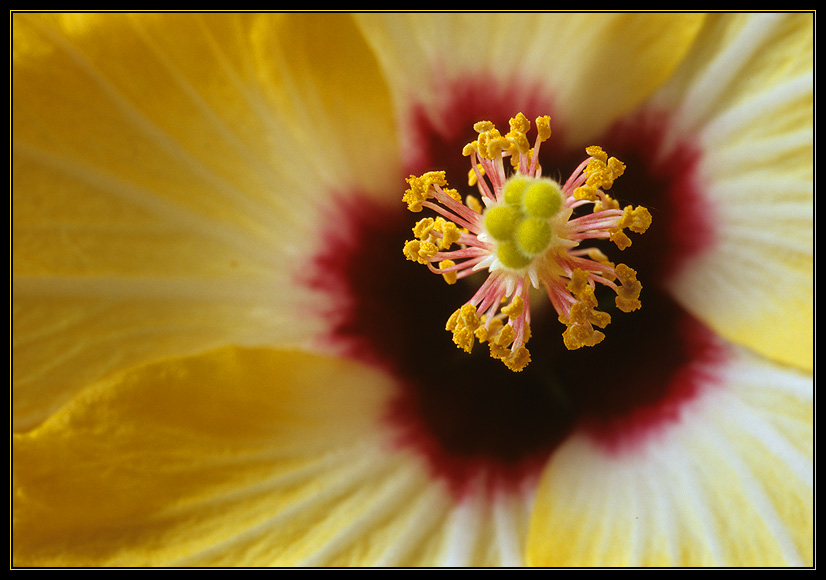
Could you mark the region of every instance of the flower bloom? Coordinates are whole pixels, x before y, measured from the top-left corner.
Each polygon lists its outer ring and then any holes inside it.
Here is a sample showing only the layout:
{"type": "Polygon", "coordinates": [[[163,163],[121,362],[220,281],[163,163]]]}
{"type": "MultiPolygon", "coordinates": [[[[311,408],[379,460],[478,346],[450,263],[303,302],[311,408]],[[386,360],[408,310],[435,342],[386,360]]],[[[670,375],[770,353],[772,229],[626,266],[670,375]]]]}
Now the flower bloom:
{"type": "Polygon", "coordinates": [[[563,186],[543,177],[537,162],[540,144],[550,136],[550,117],[537,118],[538,134],[535,147],[529,148],[527,138],[528,120],[521,113],[510,120],[511,129],[505,137],[489,122],[479,122],[474,126],[480,137],[466,147],[465,154],[472,157],[471,183],[477,183],[486,211],[476,197],[469,197],[465,208],[455,190],[446,189],[445,172],[433,172],[407,179],[410,186],[404,197],[411,211],[418,212],[426,205],[448,218],[424,218],[413,227],[418,239],[406,243],[404,250],[408,259],[429,265],[432,272],[442,274],[450,285],[481,268],[488,268],[491,274],[470,301],[452,314],[447,324],[455,343],[469,353],[476,338],[490,343],[491,353],[513,371],[521,371],[531,359],[526,347],[530,334],[529,284],[537,289],[542,287],[567,328],[563,336],[568,349],[597,345],[605,336],[593,326],[606,327],[611,316],[597,310],[594,283],[604,284],[616,292],[616,306],[625,313],[638,309],[641,286],[634,270],[623,264],[616,266],[595,249],[577,247],[585,240],[610,238],[622,250],[631,244],[624,227],[643,234],[651,223],[650,213],[643,207],[619,209],[619,204],[604,192],[624,173],[624,164],[598,147],[588,147],[588,155],[563,186]],[[572,219],[573,210],[583,205],[593,205],[593,213],[572,219]],[[515,174],[507,178],[503,158],[510,157],[515,174]],[[448,251],[453,243],[461,244],[461,250],[448,251]],[[447,209],[427,201],[431,196],[447,209]],[[504,299],[510,302],[499,310],[504,299]]]}
{"type": "Polygon", "coordinates": [[[805,566],[813,563],[813,18],[811,14],[42,14],[13,14],[13,487],[13,565],[18,566],[581,566],[805,566]],[[530,345],[532,361],[517,374],[483,352],[458,350],[443,329],[456,310],[473,308],[504,362],[521,367],[521,346],[530,345]],[[437,273],[405,260],[399,251],[410,239],[411,219],[398,197],[407,184],[434,217],[418,224],[408,254],[437,273]],[[653,219],[642,237],[638,223],[624,205],[645,206],[653,219]],[[538,209],[526,202],[523,178],[538,186],[538,209]],[[634,269],[641,295],[626,269],[608,266],[617,254],[634,269]],[[537,120],[541,147],[526,128],[518,112],[537,120]],[[597,340],[603,313],[612,319],[598,345],[568,350],[597,340]]]}

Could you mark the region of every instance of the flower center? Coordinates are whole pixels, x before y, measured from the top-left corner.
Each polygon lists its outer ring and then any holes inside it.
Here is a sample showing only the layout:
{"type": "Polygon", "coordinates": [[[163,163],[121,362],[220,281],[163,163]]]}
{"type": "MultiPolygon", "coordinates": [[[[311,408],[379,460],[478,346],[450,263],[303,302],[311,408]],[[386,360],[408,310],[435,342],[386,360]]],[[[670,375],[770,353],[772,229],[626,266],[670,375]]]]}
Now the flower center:
{"type": "Polygon", "coordinates": [[[436,171],[410,177],[403,199],[412,213],[432,208],[440,216],[422,219],[412,228],[417,239],[406,242],[404,252],[409,260],[420,262],[451,284],[475,272],[486,268],[490,274],[473,297],[450,316],[445,328],[453,333],[454,344],[470,354],[476,340],[489,343],[491,357],[502,360],[511,371],[522,371],[531,360],[526,345],[531,335],[529,289],[543,289],[567,329],[562,336],[568,350],[599,344],[605,335],[593,327],[605,328],[612,317],[600,310],[593,290],[599,284],[616,291],[616,306],[625,313],[638,309],[641,286],[634,270],[623,264],[615,265],[593,248],[578,248],[582,241],[592,239],[610,239],[622,250],[632,244],[623,229],[644,234],[652,220],[646,208],[623,208],[605,192],[625,172],[625,165],[596,146],[585,149],[588,155],[563,186],[543,177],[537,160],[540,144],[551,136],[549,116],[536,118],[537,138],[532,148],[526,135],[531,123],[520,113],[510,120],[510,131],[503,136],[490,121],[480,121],[473,126],[479,137],[464,147],[463,154],[472,160],[468,184],[478,186],[479,198],[468,196],[464,203],[456,190],[448,188],[444,171],[436,171]],[[593,213],[572,219],[575,210],[591,204],[593,213]],[[512,174],[507,177],[506,158],[512,174]]]}
{"type": "MultiPolygon", "coordinates": [[[[531,349],[540,354],[520,373],[514,373],[479,348],[468,354],[450,346],[450,336],[435,332],[455,308],[450,306],[460,292],[473,292],[490,272],[481,268],[449,285],[398,258],[398,249],[410,235],[409,215],[402,206],[353,191],[339,191],[321,230],[324,242],[301,281],[330,297],[317,305],[331,329],[318,346],[378,367],[396,379],[399,391],[388,404],[385,420],[395,446],[418,454],[433,474],[459,498],[483,489],[493,494],[516,493],[531,487],[542,467],[572,432],[584,433],[605,453],[632,453],[680,419],[681,411],[714,382],[714,366],[721,353],[707,328],[683,310],[667,290],[675,275],[714,241],[714,228],[698,182],[699,149],[690,142],[680,142],[663,156],[663,131],[670,119],[649,114],[612,129],[600,139],[629,164],[615,191],[618,198],[634,197],[654,209],[657,217],[646,235],[646,243],[635,244],[622,252],[639,270],[645,289],[645,307],[631,316],[614,316],[611,331],[598,349],[568,350],[558,336],[556,312],[543,300],[533,300],[531,349]]],[[[549,108],[545,100],[521,99],[507,93],[493,99],[473,78],[450,87],[448,105],[438,116],[452,125],[434,125],[428,108],[413,111],[407,172],[421,172],[447,160],[446,174],[459,184],[468,167],[456,153],[472,136],[471,121],[484,117],[499,119],[517,100],[533,111],[549,108]]],[[[571,172],[583,158],[554,138],[542,146],[541,162],[571,172]]],[[[614,315],[613,290],[600,284],[595,290],[601,309],[614,315]]],[[[462,198],[477,191],[462,184],[462,198]]]]}

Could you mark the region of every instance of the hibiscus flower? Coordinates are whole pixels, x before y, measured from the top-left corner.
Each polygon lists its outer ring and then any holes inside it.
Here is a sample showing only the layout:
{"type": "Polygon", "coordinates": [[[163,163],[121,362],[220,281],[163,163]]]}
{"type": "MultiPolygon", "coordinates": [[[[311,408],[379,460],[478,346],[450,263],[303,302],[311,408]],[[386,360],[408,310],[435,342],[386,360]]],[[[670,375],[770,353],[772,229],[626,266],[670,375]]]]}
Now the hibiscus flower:
{"type": "Polygon", "coordinates": [[[13,14],[13,562],[17,566],[252,565],[353,566],[812,565],[813,551],[813,24],[812,14],[358,14],[80,14],[13,14]],[[480,281],[469,275],[450,286],[401,255],[414,223],[401,200],[406,176],[441,170],[463,194],[469,171],[461,147],[473,139],[473,122],[487,120],[503,127],[516,114],[550,116],[554,131],[538,153],[543,174],[557,180],[573,172],[594,144],[627,164],[611,197],[650,209],[653,225],[621,255],[639,273],[641,309],[615,316],[602,342],[568,352],[553,308],[531,301],[531,364],[516,374],[483,353],[456,350],[443,325],[480,281]]]}

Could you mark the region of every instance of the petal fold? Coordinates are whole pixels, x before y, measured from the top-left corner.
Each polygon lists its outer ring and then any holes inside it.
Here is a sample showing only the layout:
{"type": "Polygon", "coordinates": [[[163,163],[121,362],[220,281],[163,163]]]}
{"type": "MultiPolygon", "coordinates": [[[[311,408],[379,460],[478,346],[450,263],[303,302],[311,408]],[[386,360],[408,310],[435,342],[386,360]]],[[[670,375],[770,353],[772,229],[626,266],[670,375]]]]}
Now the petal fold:
{"type": "Polygon", "coordinates": [[[226,348],[198,357],[171,360],[146,366],[89,387],[39,427],[14,439],[14,562],[23,566],[144,565],[221,562],[272,564],[294,559],[311,548],[310,537],[320,540],[320,531],[308,534],[310,523],[324,524],[328,535],[347,523],[347,505],[367,501],[369,495],[405,485],[404,476],[391,477],[374,458],[383,446],[377,432],[382,405],[391,389],[386,378],[352,363],[297,353],[226,348]],[[355,485],[369,482],[368,473],[386,475],[360,491],[355,485]]]}

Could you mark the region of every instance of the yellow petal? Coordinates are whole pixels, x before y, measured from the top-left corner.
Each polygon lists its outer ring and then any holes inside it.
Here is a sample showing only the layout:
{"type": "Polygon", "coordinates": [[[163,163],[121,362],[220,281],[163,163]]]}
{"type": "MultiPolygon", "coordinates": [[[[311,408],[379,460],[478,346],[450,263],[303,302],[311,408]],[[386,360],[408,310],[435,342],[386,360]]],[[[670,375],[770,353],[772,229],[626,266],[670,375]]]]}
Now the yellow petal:
{"type": "Polygon", "coordinates": [[[254,349],[225,348],[204,355],[148,365],[90,386],[35,430],[14,436],[13,463],[14,564],[20,566],[246,565],[395,566],[522,564],[530,495],[491,498],[482,493],[456,500],[413,454],[395,449],[392,430],[383,417],[395,387],[385,375],[355,363],[306,354],[254,349]]]}
{"type": "Polygon", "coordinates": [[[698,40],[697,47],[653,105],[675,111],[667,141],[696,143],[702,153],[698,174],[698,185],[705,193],[715,233],[712,249],[689,263],[672,287],[676,296],[719,334],[777,361],[809,370],[813,368],[814,205],[813,18],[811,14],[716,15],[698,40]]]}
{"type": "Polygon", "coordinates": [[[286,543],[259,537],[277,551],[259,554],[272,563],[284,557],[289,541],[299,541],[307,531],[298,521],[283,527],[276,524],[292,508],[306,502],[312,510],[332,509],[348,483],[323,477],[332,465],[354,477],[359,473],[345,462],[355,460],[361,469],[370,469],[369,455],[357,460],[356,452],[375,451],[379,413],[389,388],[386,380],[354,364],[305,355],[228,348],[198,357],[153,364],[90,387],[38,428],[15,439],[14,458],[15,496],[15,558],[18,565],[154,564],[195,556],[227,541],[227,555],[244,556],[231,548],[233,540],[243,545],[243,534],[272,522],[270,533],[286,543]]]}
{"type": "Polygon", "coordinates": [[[778,368],[743,350],[720,371],[712,371],[712,382],[692,406],[684,410],[677,421],[629,452],[607,452],[584,433],[569,440],[551,460],[540,484],[529,537],[528,560],[533,565],[588,566],[809,566],[813,563],[813,391],[811,377],[778,368]]]}
{"type": "Polygon", "coordinates": [[[346,15],[166,14],[13,14],[13,351],[15,428],[31,428],[68,399],[76,389],[120,369],[170,355],[196,352],[222,344],[278,344],[306,341],[325,322],[312,315],[318,296],[290,291],[308,256],[318,250],[319,207],[331,205],[333,194],[382,191],[397,174],[389,99],[375,62],[346,15]]]}
{"type": "Polygon", "coordinates": [[[404,116],[412,105],[423,105],[437,120],[445,101],[464,85],[476,78],[480,84],[476,89],[484,92],[480,99],[495,95],[513,95],[513,113],[538,99],[546,99],[553,108],[554,125],[569,142],[581,145],[648,96],[666,80],[691,45],[703,21],[703,14],[553,14],[519,13],[471,14],[466,13],[410,14],[358,14],[358,20],[392,84],[399,112],[404,116]]]}

